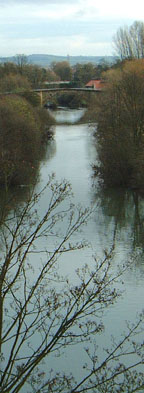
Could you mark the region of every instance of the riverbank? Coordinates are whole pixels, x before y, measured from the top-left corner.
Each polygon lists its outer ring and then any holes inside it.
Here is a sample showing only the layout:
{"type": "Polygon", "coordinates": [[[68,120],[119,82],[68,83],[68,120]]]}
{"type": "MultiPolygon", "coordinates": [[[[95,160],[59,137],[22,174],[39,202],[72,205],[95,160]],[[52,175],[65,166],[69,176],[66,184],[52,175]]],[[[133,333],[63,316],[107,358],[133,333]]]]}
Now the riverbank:
{"type": "Polygon", "coordinates": [[[0,126],[1,130],[0,137],[0,184],[3,185],[7,188],[13,185],[27,184],[32,182],[37,173],[39,160],[41,155],[41,148],[47,139],[52,137],[53,132],[54,134],[53,126],[55,121],[43,108],[33,107],[25,98],[14,95],[16,96],[5,96],[0,98],[0,126]]]}

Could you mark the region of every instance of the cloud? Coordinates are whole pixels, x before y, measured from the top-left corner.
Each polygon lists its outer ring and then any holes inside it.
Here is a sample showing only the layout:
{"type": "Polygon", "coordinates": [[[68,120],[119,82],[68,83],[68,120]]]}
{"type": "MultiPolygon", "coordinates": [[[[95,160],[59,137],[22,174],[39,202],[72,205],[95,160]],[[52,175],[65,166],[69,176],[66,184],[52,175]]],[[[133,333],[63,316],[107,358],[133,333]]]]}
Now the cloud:
{"type": "Polygon", "coordinates": [[[103,50],[104,55],[110,51],[113,36],[119,28],[124,25],[131,25],[142,11],[143,6],[140,4],[141,0],[137,0],[137,3],[130,4],[130,0],[121,0],[121,3],[115,3],[115,0],[102,0],[98,2],[95,0],[0,0],[0,48],[1,56],[7,54],[23,53],[30,54],[28,53],[75,54],[102,55],[103,50]]]}
{"type": "MultiPolygon", "coordinates": [[[[51,5],[55,4],[59,5],[64,4],[68,4],[68,1],[66,0],[10,0],[4,1],[6,0],[0,0],[0,5],[2,5],[6,6],[14,4],[21,5],[26,5],[24,4],[33,5],[31,4],[42,6],[42,4],[51,4],[51,5]]],[[[78,2],[79,1],[73,0],[69,0],[69,4],[77,4],[78,2]]]]}

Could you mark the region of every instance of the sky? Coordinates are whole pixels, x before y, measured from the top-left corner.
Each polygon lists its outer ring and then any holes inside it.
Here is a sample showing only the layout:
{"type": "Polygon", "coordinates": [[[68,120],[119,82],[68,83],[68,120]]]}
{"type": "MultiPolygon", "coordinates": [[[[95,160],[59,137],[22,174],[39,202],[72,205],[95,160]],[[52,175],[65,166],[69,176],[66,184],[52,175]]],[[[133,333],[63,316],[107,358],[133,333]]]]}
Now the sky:
{"type": "Polygon", "coordinates": [[[136,20],[144,21],[144,4],[143,0],[131,1],[133,0],[121,0],[117,2],[114,0],[0,0],[0,57],[11,56],[18,54],[48,54],[70,56],[82,55],[93,56],[105,56],[114,55],[113,37],[116,33],[119,27],[129,26],[136,20]]]}

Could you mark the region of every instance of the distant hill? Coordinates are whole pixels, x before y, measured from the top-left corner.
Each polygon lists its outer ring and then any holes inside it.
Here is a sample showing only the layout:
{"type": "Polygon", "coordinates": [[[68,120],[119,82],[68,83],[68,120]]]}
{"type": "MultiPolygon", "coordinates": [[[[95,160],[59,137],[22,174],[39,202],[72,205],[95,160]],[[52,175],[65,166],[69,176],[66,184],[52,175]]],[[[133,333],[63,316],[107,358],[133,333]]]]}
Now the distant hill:
{"type": "MultiPolygon", "coordinates": [[[[70,65],[73,66],[78,63],[82,64],[90,62],[94,64],[97,64],[101,62],[102,61],[110,62],[111,63],[113,62],[115,58],[112,56],[104,56],[106,57],[100,56],[62,56],[43,54],[33,54],[27,56],[28,62],[28,63],[33,64],[44,67],[48,67],[50,66],[52,62],[69,61],[70,65]]],[[[14,56],[12,57],[1,57],[0,59],[0,63],[9,62],[15,62],[15,58],[14,56]]]]}

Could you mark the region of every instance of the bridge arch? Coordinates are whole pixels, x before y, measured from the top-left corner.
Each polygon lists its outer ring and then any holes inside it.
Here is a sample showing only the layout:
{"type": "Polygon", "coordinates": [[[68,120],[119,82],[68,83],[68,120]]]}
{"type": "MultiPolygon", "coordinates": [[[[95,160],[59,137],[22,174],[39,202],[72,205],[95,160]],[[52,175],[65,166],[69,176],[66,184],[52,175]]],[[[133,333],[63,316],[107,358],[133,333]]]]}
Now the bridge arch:
{"type": "Polygon", "coordinates": [[[43,106],[43,94],[49,92],[54,92],[52,93],[57,92],[67,91],[71,92],[69,91],[81,92],[90,93],[94,93],[96,94],[101,92],[101,89],[87,88],[77,88],[61,87],[56,87],[54,88],[42,88],[34,89],[31,91],[38,93],[40,97],[40,105],[43,106]]]}

